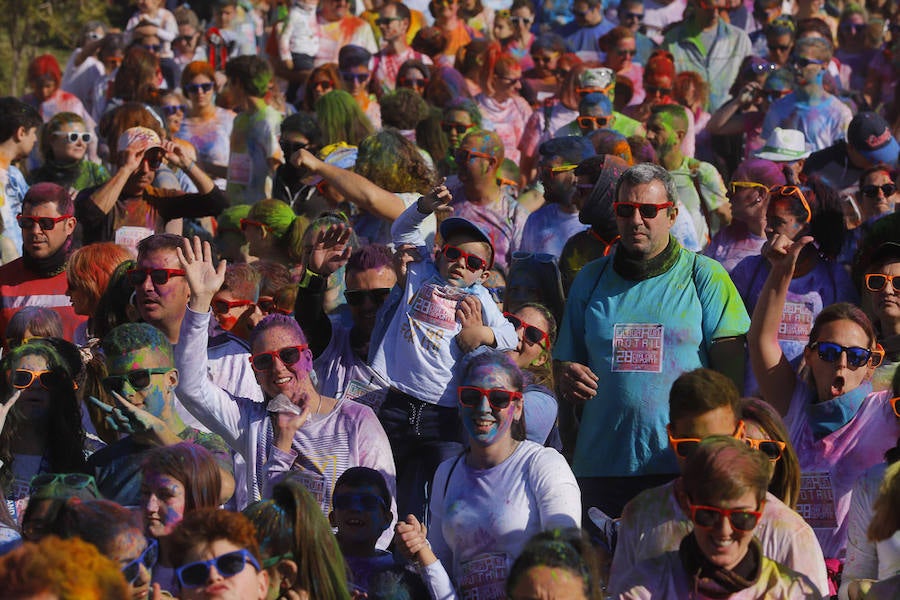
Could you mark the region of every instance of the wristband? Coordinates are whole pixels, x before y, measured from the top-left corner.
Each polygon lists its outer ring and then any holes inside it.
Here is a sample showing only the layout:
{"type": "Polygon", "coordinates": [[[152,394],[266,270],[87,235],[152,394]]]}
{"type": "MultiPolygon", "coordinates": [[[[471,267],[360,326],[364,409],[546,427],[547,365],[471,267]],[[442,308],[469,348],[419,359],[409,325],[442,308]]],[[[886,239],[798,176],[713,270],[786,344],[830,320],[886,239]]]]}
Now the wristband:
{"type": "Polygon", "coordinates": [[[193,169],[193,168],[196,164],[196,160],[194,160],[184,169],[185,173],[186,173],[193,169]]]}
{"type": "Polygon", "coordinates": [[[306,268],[303,276],[298,283],[298,287],[303,288],[308,288],[315,278],[324,279],[319,275],[313,272],[308,268],[306,268]]]}

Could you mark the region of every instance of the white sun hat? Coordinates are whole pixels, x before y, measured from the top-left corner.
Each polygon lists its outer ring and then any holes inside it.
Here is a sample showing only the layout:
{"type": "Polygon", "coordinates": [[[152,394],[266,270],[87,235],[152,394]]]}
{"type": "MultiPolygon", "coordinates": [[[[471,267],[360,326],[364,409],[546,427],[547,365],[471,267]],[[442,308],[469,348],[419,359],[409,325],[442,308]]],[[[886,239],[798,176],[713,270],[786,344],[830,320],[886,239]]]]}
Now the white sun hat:
{"type": "Polygon", "coordinates": [[[791,162],[807,158],[811,153],[807,148],[805,137],[800,130],[775,128],[766,143],[764,147],[754,153],[755,157],[776,162],[791,162]]]}

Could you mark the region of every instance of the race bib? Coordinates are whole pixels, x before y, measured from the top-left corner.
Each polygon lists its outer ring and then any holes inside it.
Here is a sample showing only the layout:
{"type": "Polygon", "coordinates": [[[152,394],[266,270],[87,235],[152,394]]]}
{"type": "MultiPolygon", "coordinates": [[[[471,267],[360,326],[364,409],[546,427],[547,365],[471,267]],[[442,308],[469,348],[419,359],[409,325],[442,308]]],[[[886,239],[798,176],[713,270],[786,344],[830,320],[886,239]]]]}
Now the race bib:
{"type": "Polygon", "coordinates": [[[457,327],[456,314],[458,303],[469,294],[452,286],[440,286],[433,283],[424,284],[411,300],[409,314],[411,318],[426,324],[446,330],[454,331],[457,327]]]}
{"type": "Polygon", "coordinates": [[[133,257],[137,258],[137,246],[140,241],[154,234],[154,231],[146,227],[132,226],[122,226],[115,231],[115,243],[128,249],[133,257]]]}
{"type": "Polygon", "coordinates": [[[810,304],[803,302],[798,302],[786,301],[784,307],[778,333],[778,341],[789,341],[807,343],[809,339],[809,335],[814,319],[815,315],[810,304]]]}
{"type": "Polygon", "coordinates": [[[227,173],[228,181],[232,183],[245,186],[250,184],[252,172],[252,161],[249,154],[239,153],[235,153],[230,156],[227,173]]]}
{"type": "Polygon", "coordinates": [[[348,399],[367,405],[376,412],[384,401],[388,388],[353,379],[348,384],[343,393],[342,397],[348,399]]]}
{"type": "Polygon", "coordinates": [[[660,324],[626,323],[614,324],[611,372],[645,372],[658,373],[662,372],[664,326],[660,324]]]}
{"type": "Polygon", "coordinates": [[[292,469],[292,478],[302,483],[304,487],[316,500],[326,514],[330,511],[327,493],[327,486],[325,476],[320,473],[316,473],[305,470],[300,466],[295,463],[292,469]]]}
{"type": "Polygon", "coordinates": [[[459,589],[462,600],[502,600],[506,598],[505,585],[508,574],[508,556],[504,553],[490,553],[479,555],[473,559],[462,563],[460,567],[459,589]]]}
{"type": "Polygon", "coordinates": [[[832,529],[837,526],[834,495],[830,473],[826,472],[809,472],[801,474],[801,486],[796,510],[812,528],[832,529]]]}

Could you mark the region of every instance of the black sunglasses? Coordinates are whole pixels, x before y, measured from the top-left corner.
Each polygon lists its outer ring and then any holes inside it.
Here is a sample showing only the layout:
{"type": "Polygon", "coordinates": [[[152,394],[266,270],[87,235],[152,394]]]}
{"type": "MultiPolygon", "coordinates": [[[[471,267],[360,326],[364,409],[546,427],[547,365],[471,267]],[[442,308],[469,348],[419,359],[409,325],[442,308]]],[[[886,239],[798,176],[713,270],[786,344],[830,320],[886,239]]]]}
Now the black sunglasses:
{"type": "Polygon", "coordinates": [[[455,131],[456,134],[460,136],[465,134],[466,131],[473,126],[459,123],[442,121],[441,123],[441,127],[444,132],[448,134],[455,131]]]}
{"type": "Polygon", "coordinates": [[[894,194],[897,188],[893,183],[887,183],[879,186],[877,185],[865,185],[860,188],[862,194],[867,197],[873,198],[878,197],[879,190],[883,193],[886,198],[894,194]]]}
{"type": "Polygon", "coordinates": [[[134,370],[122,375],[116,375],[104,377],[102,381],[103,386],[110,392],[122,393],[126,381],[134,391],[141,391],[150,387],[152,375],[168,373],[173,368],[149,368],[134,370]]]}
{"type": "Polygon", "coordinates": [[[616,216],[623,218],[632,218],[637,210],[644,219],[652,219],[656,217],[661,209],[670,208],[674,205],[671,201],[659,204],[638,203],[626,202],[614,202],[613,206],[616,216]]]}
{"type": "Polygon", "coordinates": [[[286,159],[292,157],[297,151],[309,148],[309,143],[293,142],[288,140],[282,139],[278,141],[286,159]]]}
{"type": "Polygon", "coordinates": [[[147,544],[145,548],[138,557],[122,567],[121,571],[126,581],[132,586],[140,575],[140,569],[142,565],[150,572],[156,564],[158,559],[158,541],[154,538],[147,538],[147,544]]]}
{"type": "Polygon", "coordinates": [[[152,283],[156,285],[165,285],[172,277],[179,276],[185,276],[186,272],[182,269],[148,268],[136,268],[126,271],[126,276],[127,280],[131,285],[136,287],[144,284],[149,275],[152,283]]]}
{"type": "Polygon", "coordinates": [[[370,74],[368,73],[359,73],[341,72],[340,75],[342,79],[346,82],[351,83],[360,83],[364,81],[369,78],[370,74]]]}
{"type": "Polygon", "coordinates": [[[391,288],[376,288],[365,290],[346,290],[344,294],[347,304],[351,306],[361,306],[368,300],[379,307],[390,293],[391,288]]]}

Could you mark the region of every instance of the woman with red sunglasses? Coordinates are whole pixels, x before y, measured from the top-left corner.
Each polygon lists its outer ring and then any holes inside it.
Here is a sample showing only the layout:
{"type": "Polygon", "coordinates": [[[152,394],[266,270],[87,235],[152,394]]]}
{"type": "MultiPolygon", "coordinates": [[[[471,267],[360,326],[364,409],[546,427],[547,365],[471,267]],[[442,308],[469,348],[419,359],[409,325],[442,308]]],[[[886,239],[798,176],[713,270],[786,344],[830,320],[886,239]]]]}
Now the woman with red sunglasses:
{"type": "MultiPolygon", "coordinates": [[[[389,441],[372,409],[346,398],[336,399],[322,395],[311,377],[313,358],[307,338],[295,319],[281,314],[270,314],[257,324],[250,336],[250,363],[266,401],[262,403],[234,395],[212,383],[206,375],[209,314],[212,298],[220,288],[225,276],[225,261],[216,266],[212,261],[210,244],[195,237],[193,242],[186,240],[179,258],[190,288],[190,298],[182,326],[175,358],[181,377],[179,384],[179,400],[206,426],[219,435],[245,460],[248,470],[246,497],[256,501],[268,492],[272,483],[288,473],[300,480],[317,499],[325,515],[331,511],[331,494],[336,480],[348,467],[363,466],[377,470],[384,476],[393,496],[395,492],[395,469],[389,441]]],[[[392,531],[388,530],[377,546],[383,550],[391,540],[392,531]]],[[[396,506],[392,504],[392,515],[396,515],[396,506]]]]}
{"type": "Polygon", "coordinates": [[[900,422],[891,405],[889,391],[872,393],[871,376],[883,357],[883,350],[877,346],[874,328],[865,313],[854,304],[840,303],[826,307],[814,319],[803,354],[803,369],[798,369],[787,359],[778,339],[789,287],[805,247],[813,241],[808,235],[794,240],[777,233],[764,247],[764,256],[771,264],[771,270],[762,289],[752,317],[748,340],[750,358],[763,398],[782,414],[803,473],[810,475],[802,480],[798,512],[808,515],[826,558],[841,564],[847,544],[849,507],[854,483],[867,469],[880,462],[884,454],[900,436],[900,422]]]}
{"type": "Polygon", "coordinates": [[[428,530],[412,515],[397,526],[397,541],[401,552],[426,567],[440,560],[442,564],[423,571],[432,577],[446,569],[460,597],[504,598],[505,581],[513,562],[533,535],[545,529],[579,527],[581,519],[580,493],[572,471],[558,452],[525,439],[522,396],[524,381],[522,373],[507,354],[494,350],[486,350],[473,357],[461,370],[457,392],[460,417],[468,438],[468,450],[443,462],[435,474],[430,508],[432,520],[428,530]]]}
{"type": "Polygon", "coordinates": [[[764,556],[760,543],[753,534],[761,517],[772,466],[764,454],[753,450],[746,443],[728,436],[713,436],[703,440],[686,462],[682,479],[694,528],[681,542],[679,549],[639,563],[622,580],[620,589],[611,591],[621,599],[656,598],[820,598],[819,593],[807,578],[764,556]]]}

